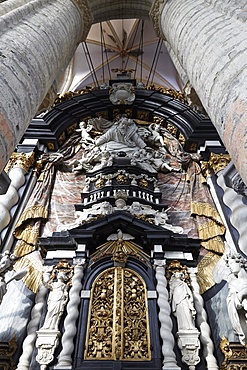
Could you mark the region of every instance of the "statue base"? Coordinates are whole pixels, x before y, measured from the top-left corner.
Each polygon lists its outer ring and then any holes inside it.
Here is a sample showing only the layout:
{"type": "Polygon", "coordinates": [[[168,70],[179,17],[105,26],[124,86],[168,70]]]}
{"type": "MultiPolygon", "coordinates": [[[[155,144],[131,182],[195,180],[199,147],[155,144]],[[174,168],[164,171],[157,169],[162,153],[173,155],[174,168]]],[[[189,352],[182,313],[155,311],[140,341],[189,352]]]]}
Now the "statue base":
{"type": "Polygon", "coordinates": [[[178,342],[178,346],[181,351],[182,355],[182,362],[188,365],[188,366],[190,370],[194,370],[196,365],[200,362],[199,352],[200,346],[199,335],[200,335],[199,331],[195,328],[196,329],[181,330],[177,332],[178,342]]]}
{"type": "Polygon", "coordinates": [[[55,330],[41,329],[37,332],[37,337],[36,346],[38,350],[38,353],[36,357],[37,362],[41,365],[42,370],[45,370],[48,364],[52,362],[54,358],[54,352],[58,344],[59,338],[61,335],[60,331],[55,330]]]}

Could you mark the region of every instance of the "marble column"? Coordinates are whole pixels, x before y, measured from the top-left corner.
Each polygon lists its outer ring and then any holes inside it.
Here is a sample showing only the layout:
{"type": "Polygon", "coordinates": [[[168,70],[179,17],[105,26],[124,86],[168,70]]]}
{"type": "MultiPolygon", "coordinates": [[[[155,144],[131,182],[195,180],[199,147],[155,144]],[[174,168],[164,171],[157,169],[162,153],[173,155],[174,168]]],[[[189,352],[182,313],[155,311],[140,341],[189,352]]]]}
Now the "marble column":
{"type": "Polygon", "coordinates": [[[82,281],[84,270],[86,260],[78,258],[74,260],[76,264],[74,269],[74,273],[72,281],[72,286],[70,290],[69,297],[69,301],[67,307],[67,315],[64,322],[64,333],[62,337],[62,349],[58,359],[58,363],[55,367],[55,369],[72,369],[72,356],[74,349],[74,338],[76,334],[77,330],[76,322],[79,315],[80,294],[82,287],[82,281]]]}
{"type": "Polygon", "coordinates": [[[177,365],[176,358],[174,351],[174,347],[175,341],[172,332],[173,324],[170,316],[171,314],[171,310],[169,302],[168,303],[169,296],[167,288],[167,280],[165,276],[165,272],[166,260],[154,260],[154,266],[156,273],[157,286],[156,289],[158,294],[158,298],[157,302],[159,309],[160,333],[161,338],[163,342],[162,347],[162,353],[164,358],[162,370],[177,370],[181,368],[177,365]]]}
{"type": "MultiPolygon", "coordinates": [[[[32,357],[37,336],[37,331],[39,327],[46,295],[48,289],[42,284],[41,284],[38,292],[35,299],[35,304],[31,312],[31,318],[28,324],[27,329],[27,335],[23,343],[23,352],[20,358],[19,357],[19,362],[16,369],[19,370],[29,370],[30,368],[32,357]]],[[[44,266],[44,277],[45,281],[49,280],[51,269],[51,267],[44,266]]]]}
{"type": "Polygon", "coordinates": [[[216,359],[213,354],[214,350],[214,346],[211,337],[211,331],[209,326],[207,322],[207,316],[206,312],[204,308],[204,302],[202,297],[200,293],[200,288],[197,279],[197,268],[191,268],[187,268],[190,275],[192,292],[193,294],[194,303],[197,314],[196,315],[196,321],[197,325],[200,330],[200,339],[203,346],[203,354],[207,364],[207,370],[218,370],[218,367],[216,359]]]}
{"type": "Polygon", "coordinates": [[[247,95],[245,84],[247,77],[247,32],[246,21],[247,17],[246,0],[234,0],[230,1],[220,0],[156,0],[151,11],[155,26],[168,42],[176,55],[181,66],[187,75],[217,130],[245,184],[247,184],[247,95]]]}
{"type": "Polygon", "coordinates": [[[0,173],[13,151],[16,145],[20,140],[51,86],[55,84],[68,65],[80,41],[84,40],[92,22],[92,18],[87,6],[86,0],[75,1],[71,0],[44,0],[22,1],[18,0],[16,9],[10,6],[14,3],[7,1],[5,13],[0,16],[0,47],[1,51],[0,57],[0,173]]]}

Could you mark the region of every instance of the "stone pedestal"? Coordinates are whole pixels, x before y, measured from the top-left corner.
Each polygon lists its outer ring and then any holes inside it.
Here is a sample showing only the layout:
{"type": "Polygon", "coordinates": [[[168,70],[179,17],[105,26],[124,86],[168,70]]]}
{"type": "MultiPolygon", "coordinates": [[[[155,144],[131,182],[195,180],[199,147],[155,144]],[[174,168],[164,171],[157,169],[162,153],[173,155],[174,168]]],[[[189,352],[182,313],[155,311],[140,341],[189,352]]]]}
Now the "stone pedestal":
{"type": "Polygon", "coordinates": [[[178,343],[178,347],[180,348],[182,355],[182,362],[188,365],[188,366],[190,370],[195,370],[196,366],[200,361],[199,353],[200,345],[199,336],[200,332],[196,329],[194,330],[182,330],[178,332],[177,331],[178,343]]]}
{"type": "Polygon", "coordinates": [[[61,336],[61,332],[54,330],[45,330],[41,329],[41,330],[37,332],[37,337],[36,346],[38,350],[38,353],[36,357],[37,362],[41,365],[41,369],[44,370],[46,369],[48,364],[52,362],[54,358],[54,352],[58,344],[59,337],[61,336]]]}

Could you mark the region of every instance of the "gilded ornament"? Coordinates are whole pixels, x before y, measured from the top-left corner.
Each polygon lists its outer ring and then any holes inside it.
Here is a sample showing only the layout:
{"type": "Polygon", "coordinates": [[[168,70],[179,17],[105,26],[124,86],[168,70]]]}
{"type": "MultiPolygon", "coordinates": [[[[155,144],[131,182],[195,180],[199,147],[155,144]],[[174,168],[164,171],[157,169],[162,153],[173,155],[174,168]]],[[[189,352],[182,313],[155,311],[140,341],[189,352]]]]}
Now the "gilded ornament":
{"type": "Polygon", "coordinates": [[[187,267],[186,265],[182,266],[179,260],[173,260],[169,265],[166,270],[166,276],[168,281],[169,281],[172,275],[177,272],[180,272],[184,274],[184,280],[190,287],[190,279],[189,275],[187,271],[187,267]]]}
{"type": "MultiPolygon", "coordinates": [[[[182,145],[183,147],[185,143],[185,138],[183,134],[180,133],[178,139],[179,141],[182,145]]],[[[196,151],[197,149],[197,145],[198,144],[195,143],[191,144],[190,150],[192,151],[196,151]]]]}
{"type": "Polygon", "coordinates": [[[55,150],[55,146],[54,143],[50,142],[47,143],[47,148],[52,151],[53,150],[55,150]]]}
{"type": "Polygon", "coordinates": [[[206,178],[211,176],[211,169],[208,162],[206,161],[201,161],[200,164],[201,170],[204,177],[206,178]]]}
{"type": "Polygon", "coordinates": [[[221,154],[211,153],[210,156],[209,161],[208,161],[210,166],[213,170],[215,174],[222,170],[230,163],[231,159],[229,154],[225,154],[219,153],[221,154]]]}
{"type": "Polygon", "coordinates": [[[150,266],[150,259],[149,255],[144,252],[140,246],[130,240],[134,238],[131,235],[123,233],[119,229],[116,234],[112,234],[106,239],[110,241],[108,241],[99,247],[96,252],[91,255],[89,265],[90,267],[94,263],[100,259],[108,256],[112,256],[112,259],[119,262],[125,262],[130,255],[138,259],[144,263],[150,266]]]}
{"type": "Polygon", "coordinates": [[[149,184],[147,180],[143,178],[139,180],[139,185],[144,188],[148,188],[149,184]]]}
{"type": "Polygon", "coordinates": [[[77,123],[74,123],[74,124],[68,127],[67,130],[68,136],[70,136],[77,128],[77,123]]]}
{"type": "Polygon", "coordinates": [[[151,361],[150,341],[146,285],[142,278],[135,272],[129,269],[120,267],[115,267],[106,270],[97,277],[93,285],[91,294],[88,325],[86,342],[85,357],[86,360],[110,360],[133,361],[151,361]]]}
{"type": "Polygon", "coordinates": [[[105,181],[101,176],[100,178],[96,180],[95,185],[96,188],[98,189],[103,187],[105,183],[105,181]]]}
{"type": "Polygon", "coordinates": [[[176,136],[177,130],[177,128],[173,125],[169,123],[168,123],[166,128],[167,128],[168,131],[174,136],[176,136]]]}
{"type": "Polygon", "coordinates": [[[26,153],[22,153],[24,152],[18,153],[14,152],[11,156],[11,157],[7,165],[8,169],[17,167],[20,168],[24,169],[27,173],[29,169],[34,163],[34,152],[26,153]]]}
{"type": "Polygon", "coordinates": [[[227,338],[226,339],[223,335],[221,342],[220,343],[220,348],[222,352],[224,355],[224,359],[221,365],[220,370],[247,370],[247,347],[242,345],[239,343],[230,343],[227,338]]]}
{"type": "Polygon", "coordinates": [[[64,142],[66,138],[65,133],[63,132],[58,139],[58,143],[60,147],[64,142]]]}
{"type": "Polygon", "coordinates": [[[117,176],[116,179],[117,183],[122,184],[126,184],[128,180],[128,177],[124,175],[121,174],[117,176]]]}
{"type": "Polygon", "coordinates": [[[147,121],[149,121],[149,112],[139,111],[137,111],[137,119],[147,121]]]}

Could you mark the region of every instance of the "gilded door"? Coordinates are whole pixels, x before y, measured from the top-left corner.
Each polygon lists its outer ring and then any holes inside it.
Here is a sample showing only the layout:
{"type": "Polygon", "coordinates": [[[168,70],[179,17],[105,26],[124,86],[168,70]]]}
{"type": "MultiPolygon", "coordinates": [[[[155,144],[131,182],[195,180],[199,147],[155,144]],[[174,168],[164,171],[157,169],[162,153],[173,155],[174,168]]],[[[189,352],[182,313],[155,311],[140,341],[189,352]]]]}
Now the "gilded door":
{"type": "Polygon", "coordinates": [[[150,361],[151,359],[147,296],[146,286],[141,276],[134,271],[127,268],[119,267],[113,267],[100,274],[96,279],[93,285],[91,294],[85,353],[85,360],[111,360],[134,361],[150,361]]]}

